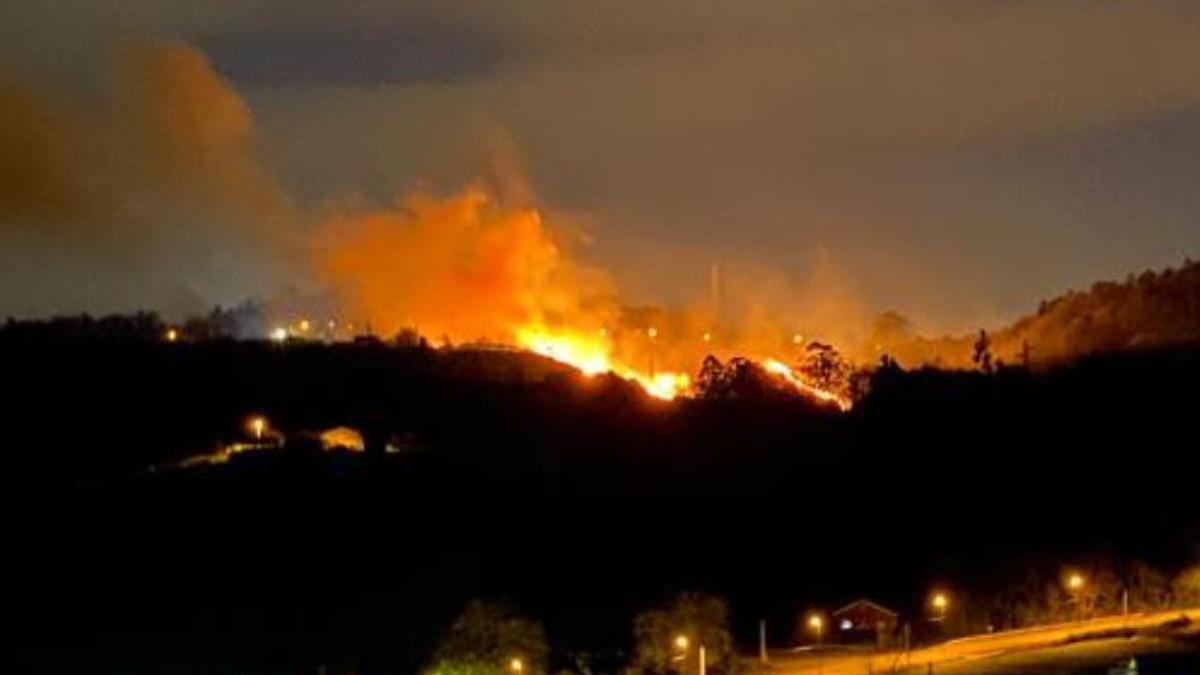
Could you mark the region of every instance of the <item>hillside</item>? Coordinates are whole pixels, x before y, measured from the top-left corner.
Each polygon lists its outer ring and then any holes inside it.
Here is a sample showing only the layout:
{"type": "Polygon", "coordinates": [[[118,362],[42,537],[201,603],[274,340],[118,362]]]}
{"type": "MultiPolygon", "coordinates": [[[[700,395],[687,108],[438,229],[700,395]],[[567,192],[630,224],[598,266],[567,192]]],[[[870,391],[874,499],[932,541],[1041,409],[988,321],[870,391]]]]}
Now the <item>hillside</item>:
{"type": "MultiPolygon", "coordinates": [[[[1040,304],[1036,312],[998,330],[988,330],[989,349],[993,360],[1009,363],[1049,364],[1077,359],[1088,355],[1120,350],[1176,345],[1200,340],[1200,263],[1188,260],[1179,268],[1128,276],[1124,282],[1100,281],[1083,291],[1073,290],[1040,304]]],[[[876,320],[872,338],[877,350],[890,355],[906,366],[925,365],[960,368],[976,366],[972,358],[978,334],[932,338],[917,335],[905,319],[890,312],[876,320]]]]}

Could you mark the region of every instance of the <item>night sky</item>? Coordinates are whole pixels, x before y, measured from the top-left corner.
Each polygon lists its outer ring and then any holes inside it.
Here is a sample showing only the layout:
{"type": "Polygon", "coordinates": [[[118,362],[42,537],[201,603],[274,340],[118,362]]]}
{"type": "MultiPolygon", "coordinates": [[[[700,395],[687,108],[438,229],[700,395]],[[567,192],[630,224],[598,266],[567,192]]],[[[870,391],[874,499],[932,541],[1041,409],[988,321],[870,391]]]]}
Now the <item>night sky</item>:
{"type": "Polygon", "coordinates": [[[1067,288],[1180,262],[1200,251],[1200,5],[1186,0],[1117,1],[897,2],[470,1],[238,2],[12,2],[0,9],[0,290],[0,315],[124,309],[147,305],[175,312],[272,293],[300,277],[283,243],[331,202],[386,202],[420,184],[451,192],[492,169],[497,154],[521,169],[540,206],[567,215],[590,235],[583,257],[609,269],[631,302],[681,303],[702,295],[709,263],[720,261],[737,275],[825,289],[871,313],[895,307],[932,331],[1008,321],[1067,288]],[[109,67],[147,44],[169,44],[185,53],[160,69],[109,67]],[[181,72],[199,85],[156,99],[154,85],[181,72]],[[174,114],[150,141],[141,132],[174,114]]]}

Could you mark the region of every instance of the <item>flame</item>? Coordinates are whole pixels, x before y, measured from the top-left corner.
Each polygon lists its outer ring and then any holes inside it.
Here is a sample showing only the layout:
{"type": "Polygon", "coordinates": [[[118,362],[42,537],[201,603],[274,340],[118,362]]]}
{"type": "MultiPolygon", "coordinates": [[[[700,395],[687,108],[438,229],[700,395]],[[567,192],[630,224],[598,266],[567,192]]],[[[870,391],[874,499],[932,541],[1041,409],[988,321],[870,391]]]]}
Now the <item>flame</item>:
{"type": "Polygon", "coordinates": [[[769,357],[762,362],[764,369],[773,374],[778,376],[802,394],[816,399],[820,401],[834,403],[843,411],[849,410],[852,403],[847,397],[819,388],[808,383],[788,366],[782,362],[769,357]]]}
{"type": "Polygon", "coordinates": [[[612,357],[613,347],[607,330],[602,328],[590,333],[576,332],[568,330],[552,331],[544,327],[523,327],[516,331],[516,344],[522,348],[576,368],[587,375],[611,373],[636,383],[649,395],[664,400],[671,400],[687,392],[691,384],[690,377],[684,373],[668,372],[645,373],[616,360],[612,357]]]}
{"type": "Polygon", "coordinates": [[[554,334],[543,328],[527,327],[518,329],[516,336],[517,345],[548,358],[573,366],[589,376],[612,371],[613,367],[610,358],[610,351],[602,335],[590,340],[580,335],[562,334],[554,334]]]}
{"type": "MultiPolygon", "coordinates": [[[[638,384],[649,395],[666,401],[690,394],[693,385],[687,369],[698,367],[705,353],[771,354],[773,349],[795,350],[804,337],[788,329],[779,345],[756,337],[778,332],[765,323],[760,330],[716,332],[715,317],[654,310],[629,318],[604,271],[586,266],[572,255],[570,229],[549,225],[535,207],[509,205],[478,185],[447,197],[417,191],[388,208],[337,214],[317,233],[312,249],[318,275],[328,282],[340,301],[339,314],[365,318],[385,336],[409,329],[447,345],[462,341],[496,342],[518,347],[574,367],[589,376],[609,372],[638,384]]],[[[766,360],[766,369],[792,385],[800,394],[848,408],[848,399],[814,386],[778,360],[766,360]]],[[[312,324],[303,316],[298,323],[285,323],[271,336],[278,340],[308,334],[312,324]]]]}

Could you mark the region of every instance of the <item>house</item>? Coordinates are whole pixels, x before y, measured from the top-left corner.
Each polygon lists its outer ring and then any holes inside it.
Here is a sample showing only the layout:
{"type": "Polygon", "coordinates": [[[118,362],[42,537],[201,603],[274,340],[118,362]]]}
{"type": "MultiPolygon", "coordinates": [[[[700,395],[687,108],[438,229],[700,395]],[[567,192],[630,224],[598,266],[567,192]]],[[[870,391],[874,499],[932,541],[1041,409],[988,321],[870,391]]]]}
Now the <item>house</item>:
{"type": "Polygon", "coordinates": [[[840,642],[871,642],[884,646],[897,628],[899,617],[897,613],[875,602],[865,599],[858,599],[831,613],[833,631],[840,642]]]}

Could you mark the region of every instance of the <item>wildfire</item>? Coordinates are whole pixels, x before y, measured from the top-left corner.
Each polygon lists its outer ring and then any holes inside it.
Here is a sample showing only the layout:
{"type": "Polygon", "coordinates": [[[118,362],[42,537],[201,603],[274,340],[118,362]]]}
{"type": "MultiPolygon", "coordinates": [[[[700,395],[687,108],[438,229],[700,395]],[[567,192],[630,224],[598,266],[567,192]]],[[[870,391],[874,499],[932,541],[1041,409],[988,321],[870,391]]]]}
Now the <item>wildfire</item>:
{"type": "Polygon", "coordinates": [[[606,329],[599,329],[590,334],[565,331],[551,331],[544,328],[527,327],[518,330],[516,336],[517,345],[525,349],[576,368],[588,376],[609,372],[635,382],[650,395],[665,400],[671,400],[687,392],[692,383],[687,374],[672,372],[645,373],[614,360],[612,354],[612,344],[606,329]]]}
{"type": "Polygon", "coordinates": [[[573,366],[588,375],[593,375],[613,371],[605,335],[598,333],[596,338],[585,338],[579,335],[561,334],[554,334],[539,328],[522,328],[517,331],[516,341],[519,346],[541,355],[573,366]]]}
{"type": "Polygon", "coordinates": [[[767,359],[762,363],[765,370],[778,376],[791,385],[798,391],[803,394],[819,400],[836,404],[843,411],[848,411],[853,403],[847,398],[836,393],[821,389],[806,382],[787,365],[775,359],[767,359]]]}
{"type": "MultiPolygon", "coordinates": [[[[610,373],[637,383],[649,396],[669,400],[692,393],[693,383],[687,372],[698,367],[703,356],[712,352],[768,354],[775,348],[752,339],[727,339],[716,333],[711,319],[673,322],[660,314],[633,322],[622,318],[623,307],[606,273],[573,257],[571,229],[550,226],[536,208],[512,204],[475,185],[448,197],[417,191],[388,208],[338,214],[324,224],[313,243],[314,267],[341,303],[339,314],[366,317],[384,336],[408,327],[419,326],[422,334],[446,343],[476,340],[519,347],[576,368],[586,375],[610,373]]],[[[847,409],[850,402],[839,394],[821,389],[778,360],[762,361],[767,371],[789,383],[802,395],[847,409]]],[[[276,327],[270,337],[281,342],[313,336],[312,325],[303,317],[276,327]]],[[[795,351],[805,337],[788,329],[782,348],[795,351]]]]}

